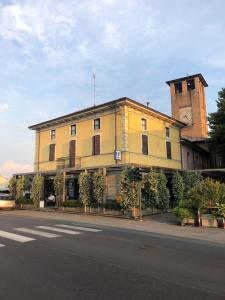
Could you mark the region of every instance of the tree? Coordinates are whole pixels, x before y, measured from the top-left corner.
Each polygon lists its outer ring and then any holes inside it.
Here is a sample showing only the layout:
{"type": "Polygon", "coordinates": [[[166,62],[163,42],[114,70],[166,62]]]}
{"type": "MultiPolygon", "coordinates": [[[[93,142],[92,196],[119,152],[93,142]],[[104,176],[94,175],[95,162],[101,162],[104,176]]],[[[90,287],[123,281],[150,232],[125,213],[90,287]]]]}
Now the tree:
{"type": "Polygon", "coordinates": [[[9,185],[8,185],[10,193],[14,200],[15,198],[16,200],[16,190],[17,180],[15,176],[12,176],[9,181],[9,185]]]}
{"type": "Polygon", "coordinates": [[[149,173],[145,174],[143,180],[143,187],[147,196],[146,202],[146,206],[149,206],[153,208],[158,206],[158,179],[157,181],[158,174],[154,171],[151,169],[149,173]]]}
{"type": "Polygon", "coordinates": [[[158,172],[157,180],[158,198],[158,205],[157,203],[158,208],[163,209],[167,209],[169,208],[169,204],[170,196],[169,190],[167,187],[167,179],[165,175],[161,171],[159,174],[158,172]]]}
{"type": "Polygon", "coordinates": [[[199,184],[203,178],[202,179],[202,175],[199,172],[195,171],[191,171],[189,172],[185,172],[183,176],[184,184],[184,199],[186,199],[187,201],[189,194],[190,190],[199,184]]]}
{"type": "Polygon", "coordinates": [[[22,200],[23,196],[23,194],[25,186],[25,179],[23,175],[22,178],[21,176],[18,180],[17,178],[16,187],[16,200],[18,201],[22,200]]]}
{"type": "Polygon", "coordinates": [[[211,113],[208,118],[210,130],[209,134],[210,138],[209,142],[210,148],[213,151],[221,158],[222,166],[223,168],[225,165],[225,88],[222,88],[222,90],[218,92],[217,108],[217,112],[211,113]]]}
{"type": "Polygon", "coordinates": [[[95,172],[92,177],[92,181],[93,197],[96,203],[101,204],[103,203],[104,194],[105,186],[105,179],[103,174],[99,172],[95,172]]]}
{"type": "Polygon", "coordinates": [[[41,195],[42,195],[44,179],[43,176],[39,175],[35,175],[32,182],[32,191],[31,195],[34,205],[35,208],[38,208],[40,204],[41,195]]]}
{"type": "Polygon", "coordinates": [[[184,185],[183,178],[180,174],[179,172],[175,172],[172,179],[172,189],[174,198],[176,203],[183,200],[184,192],[184,185]]]}
{"type": "Polygon", "coordinates": [[[90,204],[92,197],[91,193],[92,185],[92,180],[91,175],[83,172],[79,174],[79,196],[80,200],[85,208],[86,210],[86,206],[90,205],[90,204]]]}
{"type": "Polygon", "coordinates": [[[63,174],[62,172],[57,172],[55,177],[54,178],[53,185],[54,183],[54,188],[56,199],[56,203],[59,208],[60,204],[62,204],[62,199],[64,183],[63,174]]]}
{"type": "Polygon", "coordinates": [[[125,209],[126,209],[139,206],[138,205],[138,182],[134,180],[134,174],[135,172],[131,169],[133,168],[125,168],[121,173],[121,185],[120,192],[122,199],[121,206],[125,209]]]}

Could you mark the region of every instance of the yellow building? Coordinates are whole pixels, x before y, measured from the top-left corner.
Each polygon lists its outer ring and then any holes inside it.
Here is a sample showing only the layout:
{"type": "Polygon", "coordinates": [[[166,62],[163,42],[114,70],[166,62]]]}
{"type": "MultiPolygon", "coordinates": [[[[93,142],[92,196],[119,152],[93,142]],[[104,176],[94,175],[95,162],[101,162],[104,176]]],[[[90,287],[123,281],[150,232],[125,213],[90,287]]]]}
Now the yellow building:
{"type": "Polygon", "coordinates": [[[121,98],[116,100],[92,107],[41,123],[28,127],[36,132],[36,139],[34,171],[43,174],[49,178],[59,170],[63,171],[68,181],[68,197],[73,198],[77,198],[77,180],[79,173],[83,170],[90,170],[103,169],[107,179],[107,199],[114,199],[118,190],[119,176],[121,169],[126,166],[138,166],[144,169],[152,167],[163,169],[167,172],[173,170],[181,169],[180,134],[180,129],[185,125],[179,121],[128,98],[121,98]]]}

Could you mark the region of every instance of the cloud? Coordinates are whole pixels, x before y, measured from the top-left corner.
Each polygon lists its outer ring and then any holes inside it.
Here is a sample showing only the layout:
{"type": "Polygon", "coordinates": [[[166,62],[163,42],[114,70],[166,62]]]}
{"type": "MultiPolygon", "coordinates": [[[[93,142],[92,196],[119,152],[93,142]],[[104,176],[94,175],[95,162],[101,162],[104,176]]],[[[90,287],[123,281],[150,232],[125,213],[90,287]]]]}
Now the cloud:
{"type": "Polygon", "coordinates": [[[8,110],[9,108],[9,106],[8,105],[4,103],[5,104],[0,104],[0,112],[4,112],[8,110]]]}
{"type": "Polygon", "coordinates": [[[20,173],[32,172],[33,170],[33,166],[29,164],[20,164],[15,162],[11,160],[7,160],[9,161],[6,161],[2,164],[0,166],[0,174],[5,177],[8,178],[9,178],[13,175],[11,174],[20,173]]]}
{"type": "Polygon", "coordinates": [[[122,36],[117,27],[116,24],[109,22],[108,21],[105,25],[104,32],[104,37],[103,42],[106,47],[113,49],[118,49],[121,47],[122,41],[122,36]]]}

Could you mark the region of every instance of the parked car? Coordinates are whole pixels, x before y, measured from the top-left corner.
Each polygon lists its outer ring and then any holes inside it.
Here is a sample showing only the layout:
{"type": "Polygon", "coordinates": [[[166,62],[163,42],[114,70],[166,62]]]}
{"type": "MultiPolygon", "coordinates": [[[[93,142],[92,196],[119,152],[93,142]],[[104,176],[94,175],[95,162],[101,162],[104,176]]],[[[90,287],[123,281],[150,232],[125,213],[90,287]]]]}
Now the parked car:
{"type": "Polygon", "coordinates": [[[15,200],[13,200],[9,194],[4,193],[0,193],[0,209],[15,209],[15,200]]]}

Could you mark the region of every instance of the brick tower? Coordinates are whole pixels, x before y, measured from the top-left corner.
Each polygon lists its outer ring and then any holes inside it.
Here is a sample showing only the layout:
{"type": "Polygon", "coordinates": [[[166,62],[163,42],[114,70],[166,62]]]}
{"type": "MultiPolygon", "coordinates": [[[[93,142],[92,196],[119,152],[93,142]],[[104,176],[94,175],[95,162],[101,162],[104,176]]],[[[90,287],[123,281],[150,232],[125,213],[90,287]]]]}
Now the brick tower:
{"type": "Polygon", "coordinates": [[[206,116],[206,108],[205,93],[204,88],[208,86],[208,85],[201,73],[189,76],[188,76],[165,82],[170,86],[172,114],[172,117],[181,121],[188,125],[182,129],[181,133],[182,137],[186,138],[190,140],[200,140],[208,137],[208,130],[206,116]]]}

